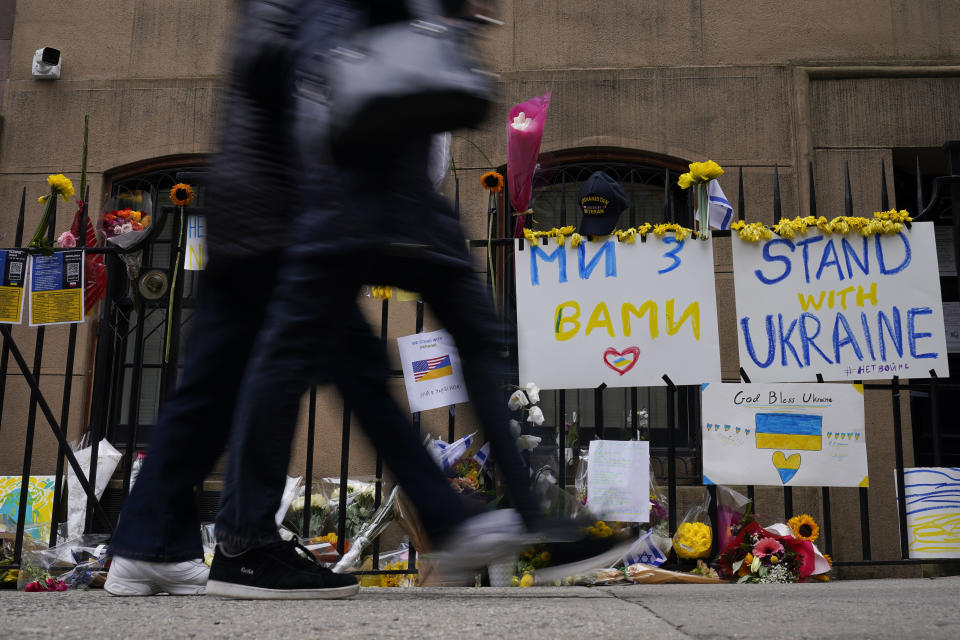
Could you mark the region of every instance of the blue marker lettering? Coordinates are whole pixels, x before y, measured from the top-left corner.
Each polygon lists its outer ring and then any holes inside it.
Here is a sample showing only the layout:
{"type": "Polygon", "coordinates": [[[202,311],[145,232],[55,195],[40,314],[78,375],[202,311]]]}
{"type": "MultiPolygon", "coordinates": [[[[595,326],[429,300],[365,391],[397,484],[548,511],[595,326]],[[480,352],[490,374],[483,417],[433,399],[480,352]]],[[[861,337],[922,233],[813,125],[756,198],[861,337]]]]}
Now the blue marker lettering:
{"type": "Polygon", "coordinates": [[[908,337],[909,347],[911,356],[915,358],[937,358],[938,354],[934,352],[922,353],[917,353],[917,339],[932,337],[932,333],[919,333],[915,331],[915,320],[916,316],[925,315],[930,315],[933,313],[931,308],[927,307],[916,307],[908,310],[907,315],[908,337]]]}
{"type": "Polygon", "coordinates": [[[599,262],[601,255],[605,256],[605,277],[616,277],[617,273],[616,266],[616,257],[615,250],[616,244],[613,240],[609,240],[601,246],[587,264],[586,259],[586,246],[588,243],[582,242],[578,247],[578,256],[579,276],[581,280],[585,280],[589,278],[599,262]]]}
{"type": "Polygon", "coordinates": [[[795,248],[794,244],[788,240],[782,238],[778,238],[770,241],[765,244],[762,250],[762,256],[765,262],[782,262],[784,265],[784,270],[782,274],[776,277],[766,277],[760,269],[755,270],[755,274],[758,279],[765,284],[769,285],[778,283],[786,278],[790,275],[792,267],[791,261],[789,257],[781,255],[771,255],[771,249],[776,246],[781,245],[787,246],[792,253],[795,248]]]}
{"type": "Polygon", "coordinates": [[[745,344],[748,354],[755,364],[762,368],[768,368],[772,363],[776,353],[776,349],[774,339],[774,332],[772,315],[766,315],[765,324],[768,346],[768,354],[763,362],[757,359],[751,334],[749,328],[750,317],[745,317],[740,320],[745,344]]]}
{"type": "Polygon", "coordinates": [[[567,283],[566,262],[566,256],[565,247],[559,246],[549,255],[542,249],[538,246],[530,246],[530,274],[532,286],[538,286],[540,283],[539,271],[537,258],[539,257],[546,262],[552,262],[556,261],[558,264],[558,283],[567,283]]]}

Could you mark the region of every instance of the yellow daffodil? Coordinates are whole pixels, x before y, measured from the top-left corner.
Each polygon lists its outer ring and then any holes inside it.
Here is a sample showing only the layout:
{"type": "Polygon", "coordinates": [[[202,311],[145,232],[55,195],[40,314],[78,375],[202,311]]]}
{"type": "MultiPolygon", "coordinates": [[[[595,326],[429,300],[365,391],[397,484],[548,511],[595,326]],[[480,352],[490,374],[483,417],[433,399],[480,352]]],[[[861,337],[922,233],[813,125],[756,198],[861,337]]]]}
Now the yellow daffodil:
{"type": "Polygon", "coordinates": [[[688,172],[680,175],[677,183],[681,189],[686,189],[694,184],[694,179],[692,173],[688,172]]]}
{"type": "Polygon", "coordinates": [[[696,183],[703,183],[719,177],[724,174],[724,170],[715,162],[710,159],[705,162],[694,162],[689,165],[690,171],[696,183]]]}
{"type": "Polygon", "coordinates": [[[519,587],[531,587],[534,582],[533,576],[529,573],[525,573],[519,582],[519,587]]]}
{"type": "Polygon", "coordinates": [[[539,242],[537,234],[531,230],[527,228],[523,228],[523,232],[524,238],[534,246],[538,246],[539,242]]]}
{"type": "Polygon", "coordinates": [[[54,174],[48,176],[47,181],[51,189],[51,193],[55,195],[60,195],[64,202],[68,202],[70,197],[74,196],[74,188],[72,183],[67,177],[62,174],[54,174]]]}

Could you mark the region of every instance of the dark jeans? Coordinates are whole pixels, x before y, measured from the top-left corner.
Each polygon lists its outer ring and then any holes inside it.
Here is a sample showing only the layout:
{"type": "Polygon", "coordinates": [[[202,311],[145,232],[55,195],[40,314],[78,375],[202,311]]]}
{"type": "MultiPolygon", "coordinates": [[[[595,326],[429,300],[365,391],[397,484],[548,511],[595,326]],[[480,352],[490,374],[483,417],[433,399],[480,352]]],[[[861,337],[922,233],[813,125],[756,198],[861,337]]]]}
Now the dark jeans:
{"type": "MultiPolygon", "coordinates": [[[[278,259],[274,254],[220,266],[215,258],[203,276],[203,294],[192,321],[182,378],[174,396],[162,405],[158,420],[151,431],[148,453],[136,482],[124,505],[112,543],[113,554],[156,562],[174,562],[202,557],[200,526],[194,489],[207,476],[226,447],[239,385],[274,286],[278,259]]],[[[264,507],[278,508],[278,501],[264,507]]]]}
{"type": "Polygon", "coordinates": [[[446,483],[442,487],[433,480],[439,472],[417,440],[407,418],[388,397],[387,372],[382,359],[368,359],[354,337],[370,330],[357,315],[356,294],[363,283],[385,283],[420,292],[457,344],[470,398],[515,505],[530,524],[536,508],[528,489],[528,476],[509,429],[505,396],[500,387],[502,363],[497,340],[497,322],[483,286],[467,267],[443,267],[416,254],[386,256],[360,251],[343,256],[318,255],[309,248],[292,249],[285,258],[269,313],[245,378],[232,439],[227,484],[217,521],[217,538],[238,546],[252,546],[277,539],[273,517],[284,486],[283,467],[287,460],[302,392],[314,382],[334,374],[342,394],[403,488],[415,504],[428,535],[441,538],[465,517],[464,509],[446,483]],[[396,447],[398,437],[406,446],[396,447]]]}

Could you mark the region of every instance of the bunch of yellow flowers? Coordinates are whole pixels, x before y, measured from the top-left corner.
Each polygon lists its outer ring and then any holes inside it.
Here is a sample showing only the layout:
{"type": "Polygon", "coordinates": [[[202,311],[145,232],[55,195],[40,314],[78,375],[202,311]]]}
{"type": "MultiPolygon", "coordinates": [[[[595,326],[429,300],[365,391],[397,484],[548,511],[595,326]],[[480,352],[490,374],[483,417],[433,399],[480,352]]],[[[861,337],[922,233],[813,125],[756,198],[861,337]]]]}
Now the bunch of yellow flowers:
{"type": "Polygon", "coordinates": [[[695,184],[702,184],[719,177],[725,172],[717,163],[711,160],[704,162],[696,162],[688,164],[690,171],[679,176],[678,180],[678,184],[682,189],[686,189],[695,184]]]}
{"type": "Polygon", "coordinates": [[[595,538],[605,538],[611,536],[613,533],[612,529],[603,521],[598,521],[593,525],[586,529],[589,536],[595,538]]]}
{"type": "Polygon", "coordinates": [[[685,522],[680,524],[674,536],[674,549],[678,557],[693,559],[706,557],[710,551],[712,543],[712,533],[709,526],[700,522],[685,522]]]}

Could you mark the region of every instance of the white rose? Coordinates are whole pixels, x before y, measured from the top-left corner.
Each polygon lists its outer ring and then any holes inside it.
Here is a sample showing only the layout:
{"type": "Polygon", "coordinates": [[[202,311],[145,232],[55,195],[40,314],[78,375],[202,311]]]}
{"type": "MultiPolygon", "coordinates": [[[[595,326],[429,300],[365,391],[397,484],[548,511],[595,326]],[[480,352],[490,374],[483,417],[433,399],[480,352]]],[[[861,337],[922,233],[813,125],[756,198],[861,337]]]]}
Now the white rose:
{"type": "Polygon", "coordinates": [[[530,408],[528,416],[527,421],[531,422],[538,427],[544,423],[544,416],[539,406],[534,406],[530,408]]]}
{"type": "Polygon", "coordinates": [[[520,437],[521,432],[521,426],[519,422],[512,418],[509,422],[509,427],[512,434],[514,438],[520,437]]]}
{"type": "Polygon", "coordinates": [[[532,450],[540,444],[541,438],[536,436],[528,435],[522,435],[516,439],[516,446],[521,451],[532,450]]]}
{"type": "Polygon", "coordinates": [[[508,406],[510,410],[518,410],[528,405],[529,401],[523,390],[517,390],[512,394],[508,400],[508,406]]]}
{"type": "Polygon", "coordinates": [[[533,382],[529,382],[526,386],[526,394],[530,402],[535,404],[540,401],[539,391],[540,391],[539,387],[533,382]]]}

